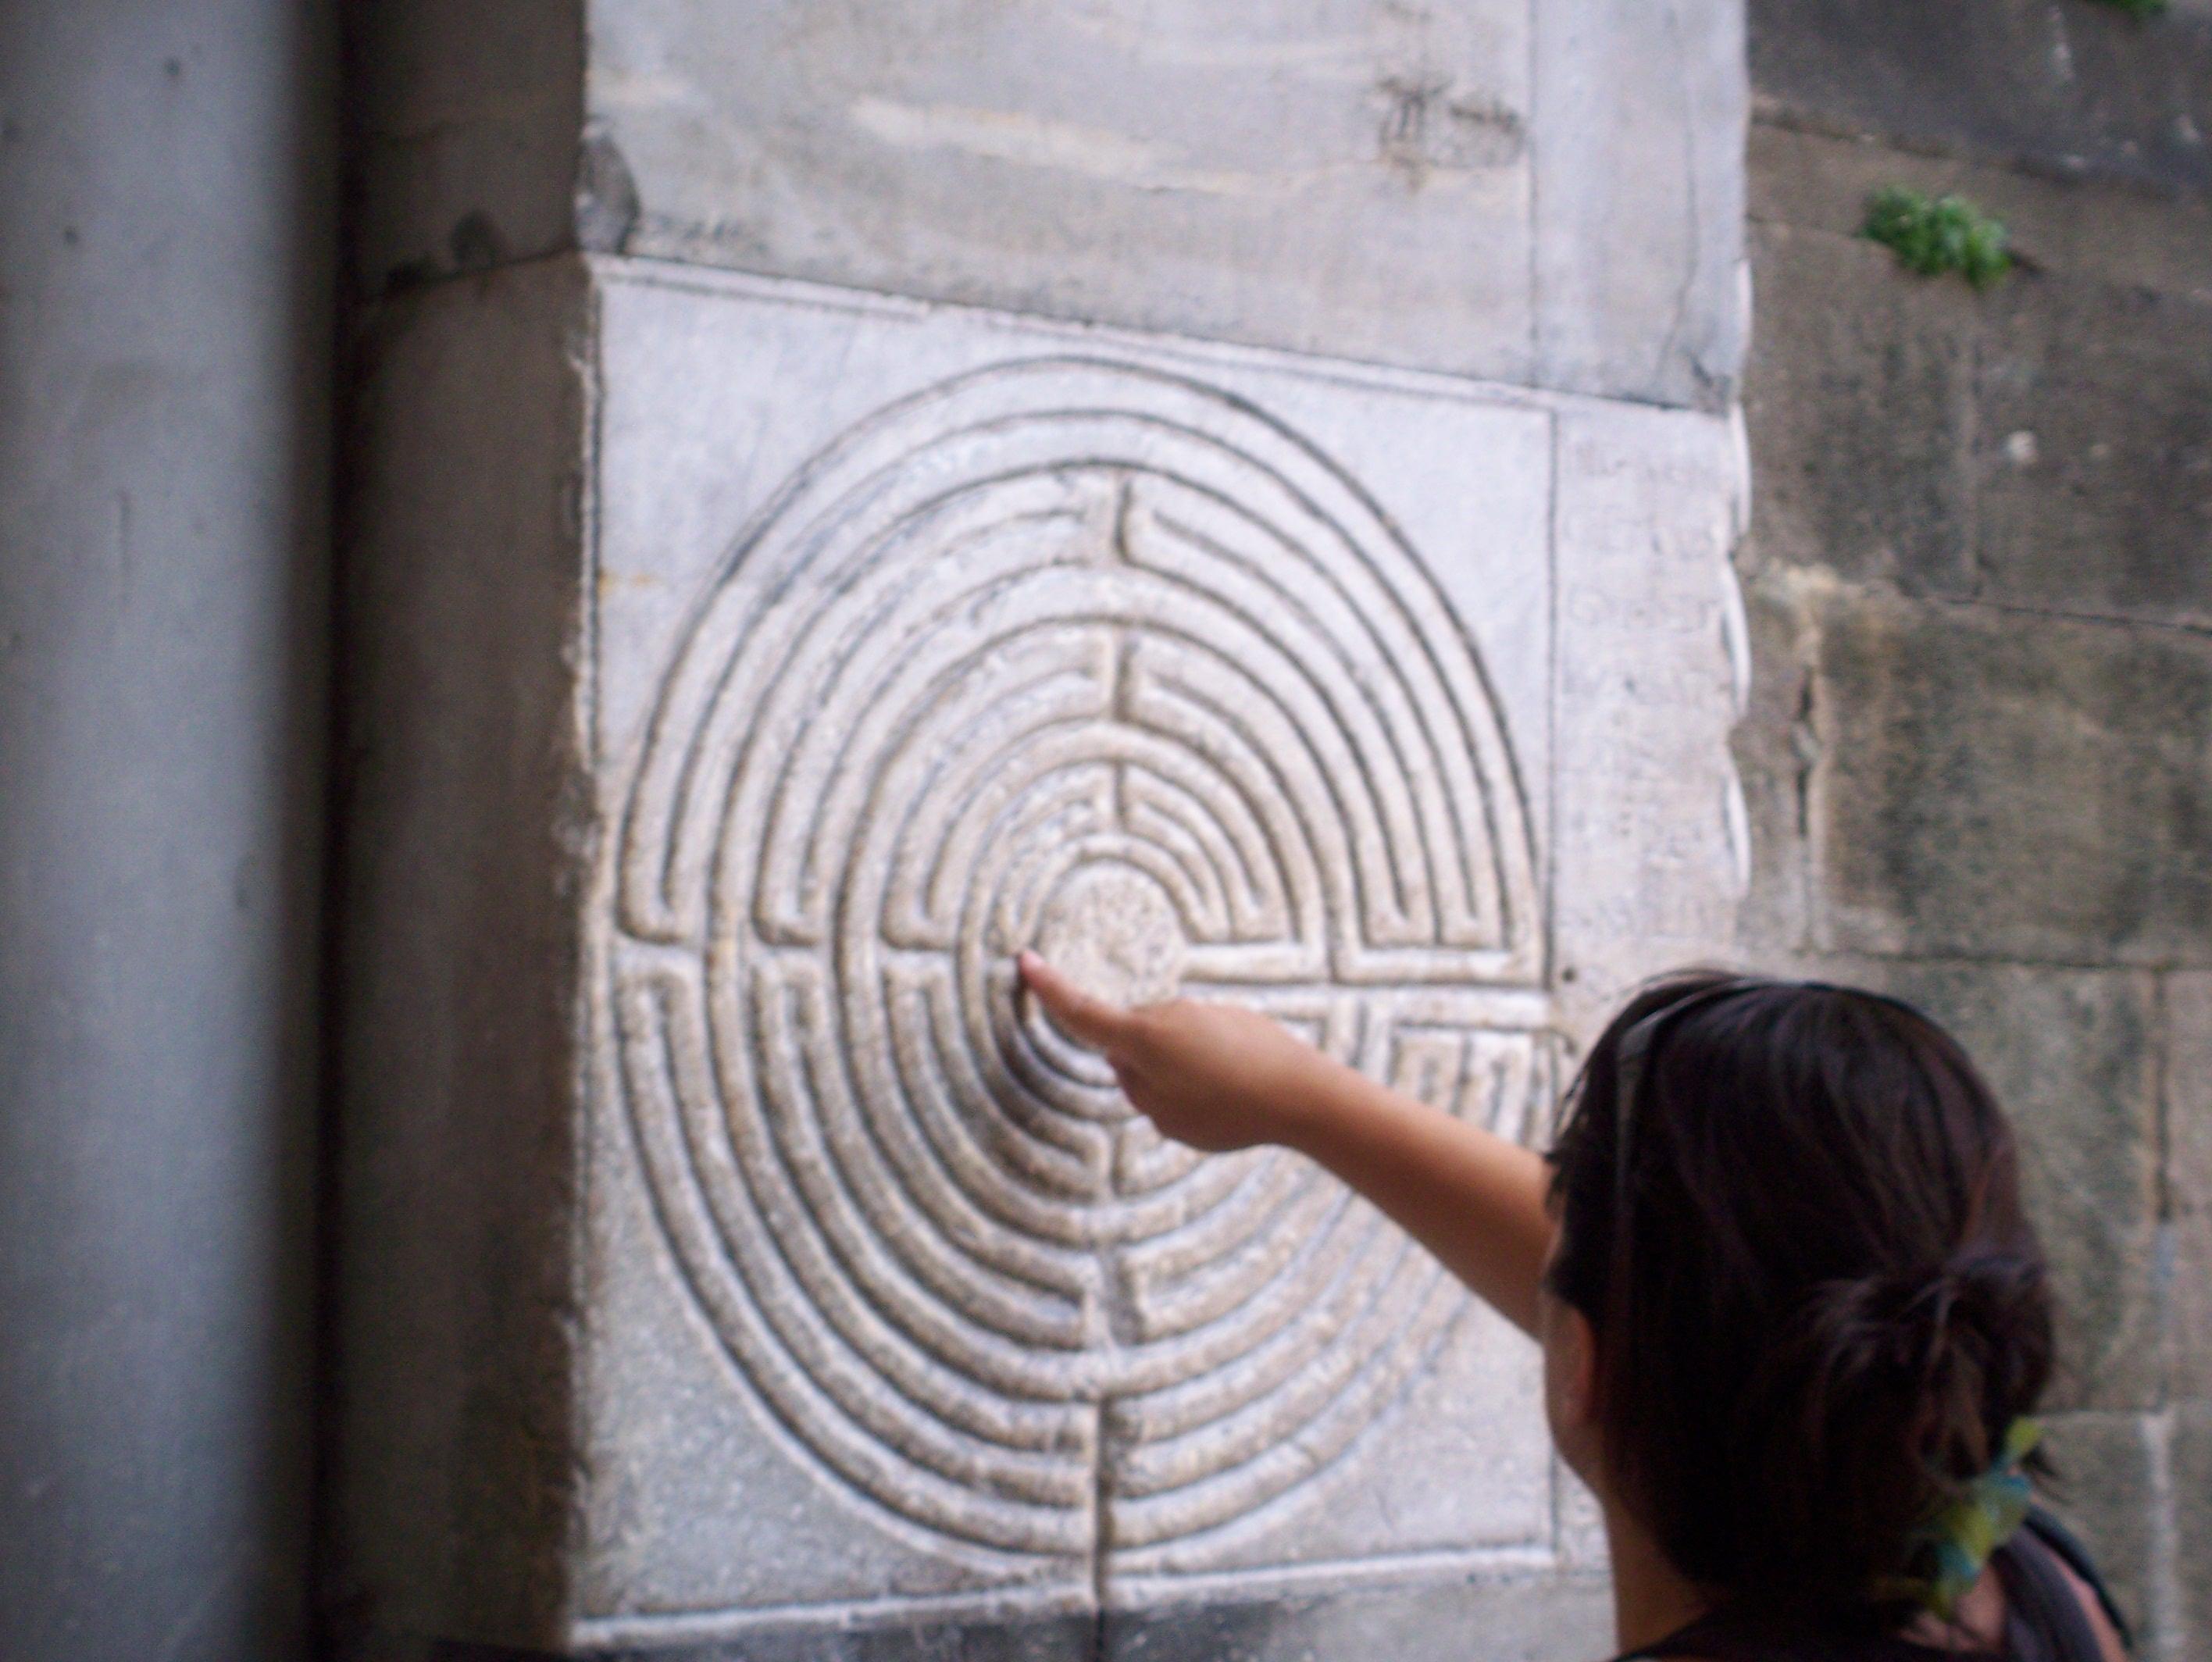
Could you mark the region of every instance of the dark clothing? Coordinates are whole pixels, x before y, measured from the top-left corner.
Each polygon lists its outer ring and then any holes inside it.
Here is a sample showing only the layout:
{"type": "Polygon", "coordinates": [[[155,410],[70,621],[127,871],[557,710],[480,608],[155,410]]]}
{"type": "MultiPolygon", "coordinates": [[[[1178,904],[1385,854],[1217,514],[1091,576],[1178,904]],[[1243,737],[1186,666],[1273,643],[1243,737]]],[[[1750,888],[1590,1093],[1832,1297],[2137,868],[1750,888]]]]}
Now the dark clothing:
{"type": "Polygon", "coordinates": [[[1891,1635],[1820,1633],[1787,1625],[1753,1612],[1724,1609],[1701,1618],[1656,1643],[1618,1659],[1617,1662],[1659,1662],[1660,1659],[1695,1659],[1695,1662],[2100,1662],[2101,1653],[2094,1629],[2061,1566],[2069,1568],[2092,1588],[2116,1629],[2132,1648],[2128,1631],[2085,1550],[2063,1526],[2039,1508],[2032,1512],[2024,1528],[1990,1559],[2004,1590],[2006,1613],[2002,1652],[1941,1649],[1891,1635]]]}

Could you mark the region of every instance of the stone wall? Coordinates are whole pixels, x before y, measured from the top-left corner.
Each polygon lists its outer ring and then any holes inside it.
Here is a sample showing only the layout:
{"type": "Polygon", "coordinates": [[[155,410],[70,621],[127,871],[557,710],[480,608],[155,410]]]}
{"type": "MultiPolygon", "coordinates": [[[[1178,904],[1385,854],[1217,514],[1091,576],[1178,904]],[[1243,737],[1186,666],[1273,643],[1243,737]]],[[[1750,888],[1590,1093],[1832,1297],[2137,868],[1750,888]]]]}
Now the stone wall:
{"type": "Polygon", "coordinates": [[[605,7],[364,5],[353,15],[356,380],[345,529],[336,1598],[345,1647],[404,1656],[460,1641],[551,1653],[872,1656],[927,1641],[1039,1657],[1296,1655],[1364,1642],[1395,1656],[1586,1656],[1603,1647],[1607,1598],[1588,1515],[1545,1441],[1533,1349],[1313,1168],[1279,1153],[1200,1160],[1132,1120],[1100,1067],[1014,996],[1011,953],[1036,943],[1123,991],[1217,990],[1270,1006],[1333,1052],[1516,1136],[1541,1136],[1567,1059],[1628,983],[1727,946],[1748,857],[1728,736],[1747,684],[1748,637],[1728,556],[1743,531],[1741,13],[1718,0],[1640,18],[1590,4],[759,5],[636,0],[605,7]]]}
{"type": "Polygon", "coordinates": [[[1744,401],[1753,459],[1753,528],[1740,557],[1757,644],[1753,711],[1736,737],[1752,811],[1756,872],[1742,926],[1747,956],[1889,987],[1922,1001],[1963,1036],[2020,1119],[2040,1222],[2060,1271],[2066,1353],[2052,1439],[2069,1503],[2160,1657],[2200,1656],[2212,1639],[2212,1095],[2206,969],[2212,952],[2212,11],[2186,3],[2146,24],[2086,3],[1911,5],[1765,0],[1753,6],[1748,209],[1757,317],[1744,401]],[[1989,293],[1901,273],[1887,251],[1855,237],[1869,191],[1890,184],[1963,194],[2009,222],[2022,267],[1989,293]]]}
{"type": "MultiPolygon", "coordinates": [[[[1006,1000],[1003,949],[1108,922],[1136,977],[1266,973],[1316,1031],[1469,1111],[1499,1116],[1637,973],[1719,953],[1894,988],[1955,1026],[2016,1110],[2067,1305],[2053,1441],[2072,1507],[2163,1657],[2212,1634],[2203,1493],[2212,1473],[2212,1152],[2207,500],[2212,378],[2203,7],[2140,25],[2081,1],[1756,7],[1747,224],[1759,323],[1744,395],[1757,506],[1746,536],[1735,448],[1741,88],[1732,9],[1543,7],[1243,9],[755,8],[744,32],[690,0],[623,5],[356,8],[354,481],[346,509],[343,1249],[335,1592],[348,1645],[872,1656],[931,1641],[1023,1657],[1456,1652],[1568,1656],[1601,1643],[1602,1584],[1576,1493],[1528,1461],[1528,1405],[1510,1344],[1462,1321],[1434,1350],[1361,1341],[1392,1411],[1270,1365],[1215,1371],[1205,1349],[1227,1324],[1294,1355],[1330,1307],[1297,1274],[1255,1300],[1193,1267],[1276,1249],[1084,1095],[1098,1085],[1006,1000]],[[2012,221],[2024,268],[1990,294],[1906,276],[1855,232],[1873,186],[1963,190],[2012,221]],[[1004,707],[1010,747],[1068,725],[1076,768],[1051,822],[1105,849],[1099,888],[1045,870],[1051,837],[995,834],[913,758],[957,775],[1004,707]],[[1342,737],[1333,760],[1173,796],[1171,770],[1209,756],[1205,701],[1234,671],[1269,768],[1297,727],[1342,737]],[[1334,800],[1322,783],[1442,725],[1479,764],[1437,799],[1334,800]],[[1340,667],[1378,714],[1295,717],[1310,619],[1383,652],[1340,667]],[[1387,903],[1299,879],[1302,839],[1340,875],[1434,837],[1460,855],[1387,903]],[[929,674],[1023,606],[1058,631],[991,664],[1000,704],[929,674]],[[1243,816],[1266,854],[1243,909],[1206,899],[1243,816]],[[986,603],[939,616],[896,579],[911,558],[986,603]],[[884,673],[883,693],[788,680],[783,653],[884,673]],[[1443,1392],[1488,1405],[1493,1433],[1455,1444],[1443,1392]],[[1266,1465],[1279,1446],[1355,1478],[1334,1489],[1266,1465]],[[976,1152],[957,1136],[995,1103],[1023,1133],[976,1152]],[[1413,1461],[1455,1476],[1423,1497],[1375,1475],[1413,1461]],[[1311,1384],[1310,1440],[1262,1432],[1311,1384]],[[1200,1198],[1172,1217],[1135,1204],[1155,1182],[1200,1198]],[[1189,895],[1145,860],[1197,850],[1189,895]],[[1504,1095],[1443,1086],[1485,1056],[1504,1095]],[[1437,1001],[1439,966],[1484,996],[1437,1001]],[[1510,920],[1542,914],[1540,964],[1510,920]]],[[[1251,1184],[1349,1265],[1369,1262],[1295,1174],[1255,1162],[1251,1184]]],[[[1373,1305],[1424,1332],[1429,1293],[1376,1266],[1373,1305]]]]}

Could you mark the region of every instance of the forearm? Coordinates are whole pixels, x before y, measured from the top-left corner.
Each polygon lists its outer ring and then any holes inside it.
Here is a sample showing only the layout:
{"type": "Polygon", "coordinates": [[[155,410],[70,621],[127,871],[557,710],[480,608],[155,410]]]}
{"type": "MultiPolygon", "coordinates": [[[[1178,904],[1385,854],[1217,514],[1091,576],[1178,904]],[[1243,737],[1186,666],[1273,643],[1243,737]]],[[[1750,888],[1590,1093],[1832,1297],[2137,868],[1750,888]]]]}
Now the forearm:
{"type": "Polygon", "coordinates": [[[1470,1288],[1522,1329],[1534,1331],[1539,1280],[1554,1228],[1545,1203],[1549,1174],[1537,1154],[1333,1063],[1315,1072],[1290,1122],[1295,1128],[1286,1140],[1376,1204],[1470,1288]]]}

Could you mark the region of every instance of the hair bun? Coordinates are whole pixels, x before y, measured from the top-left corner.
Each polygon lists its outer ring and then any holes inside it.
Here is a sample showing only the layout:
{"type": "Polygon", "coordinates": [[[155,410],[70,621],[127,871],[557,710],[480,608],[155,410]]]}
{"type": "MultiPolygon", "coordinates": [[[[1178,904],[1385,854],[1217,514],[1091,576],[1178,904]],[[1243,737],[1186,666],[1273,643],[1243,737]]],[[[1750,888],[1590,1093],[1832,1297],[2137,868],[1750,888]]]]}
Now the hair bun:
{"type": "Polygon", "coordinates": [[[1964,1246],[1935,1265],[1826,1283],[1814,1290],[1784,1356],[1811,1397],[1847,1422],[1864,1416],[1889,1421],[1904,1435],[1905,1448],[1936,1481],[1966,1478],[1986,1467],[2006,1424],[2032,1406],[2049,1362],[2051,1326],[2045,1269],[2037,1253],[1986,1241],[1964,1246]]]}
{"type": "Polygon", "coordinates": [[[1898,1570],[1872,1543],[1905,1543],[1913,1526],[1989,1465],[2010,1422],[2033,1409],[2050,1364],[2051,1323],[2044,1269],[2033,1251],[1986,1240],[1960,1248],[1935,1265],[1818,1283],[1773,1334],[1746,1401],[1747,1422],[1759,1427],[1757,1468],[1775,1493],[1797,1496],[1795,1507],[1773,1507],[1770,1520],[1795,1543],[1790,1556],[1810,1564],[1818,1544],[1857,1543],[1851,1555],[1875,1552],[1867,1571],[1898,1570]]]}
{"type": "Polygon", "coordinates": [[[1893,1283],[1893,1321],[1901,1355],[1926,1408],[1919,1439],[1922,1453],[1933,1467],[1954,1477],[1972,1477],[1987,1465],[2008,1422],[2029,1405],[2051,1345],[2047,1280],[2040,1256],[1990,1243],[1977,1243],[1955,1252],[1931,1271],[1893,1283]]]}

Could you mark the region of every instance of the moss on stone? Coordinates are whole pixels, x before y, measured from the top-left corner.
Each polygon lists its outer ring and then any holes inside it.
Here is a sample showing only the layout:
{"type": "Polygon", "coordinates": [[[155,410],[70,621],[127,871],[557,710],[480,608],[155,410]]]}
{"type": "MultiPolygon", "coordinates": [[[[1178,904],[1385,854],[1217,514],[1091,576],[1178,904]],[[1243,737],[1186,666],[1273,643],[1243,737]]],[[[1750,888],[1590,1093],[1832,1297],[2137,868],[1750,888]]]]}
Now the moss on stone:
{"type": "Polygon", "coordinates": [[[1980,212],[1973,204],[1957,196],[1933,197],[1899,186],[1879,190],[1869,198],[1862,234],[1891,248],[1907,269],[1928,276],[1958,272],[1977,288],[1986,288],[2003,276],[2012,265],[2006,228],[2001,221],[1980,212]]]}

